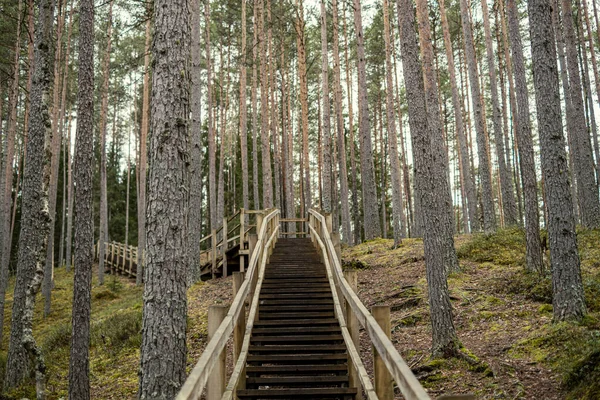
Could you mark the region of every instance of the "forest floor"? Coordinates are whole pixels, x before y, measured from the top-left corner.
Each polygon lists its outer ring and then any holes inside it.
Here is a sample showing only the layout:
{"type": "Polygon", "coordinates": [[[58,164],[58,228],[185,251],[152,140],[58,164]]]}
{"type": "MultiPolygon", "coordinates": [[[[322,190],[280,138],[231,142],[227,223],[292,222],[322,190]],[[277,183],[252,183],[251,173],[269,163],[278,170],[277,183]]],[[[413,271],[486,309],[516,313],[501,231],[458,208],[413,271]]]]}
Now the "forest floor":
{"type": "MultiPolygon", "coordinates": [[[[600,399],[600,231],[585,231],[578,233],[583,277],[589,314],[581,324],[552,324],[551,285],[549,274],[542,277],[524,272],[524,237],[520,230],[505,230],[492,235],[458,236],[456,241],[461,267],[461,273],[451,274],[448,281],[454,310],[455,326],[464,350],[480,361],[475,365],[462,359],[432,360],[429,355],[431,337],[422,240],[406,239],[398,249],[392,249],[393,241],[380,239],[342,250],[345,267],[359,269],[359,296],[367,307],[386,304],[392,307],[392,341],[433,398],[445,393],[474,393],[478,399],[600,399]]],[[[90,362],[90,379],[93,399],[136,399],[141,338],[142,290],[127,278],[107,275],[103,287],[93,281],[90,362]]],[[[42,319],[43,300],[37,299],[34,327],[34,335],[43,349],[48,367],[48,399],[67,398],[73,274],[59,268],[55,272],[52,312],[48,318],[42,319]]],[[[188,290],[188,372],[193,367],[207,343],[207,308],[213,304],[228,304],[231,300],[231,277],[196,284],[188,290]]],[[[17,399],[35,397],[34,385],[30,382],[0,398],[17,399]]],[[[0,349],[0,385],[4,376],[8,335],[5,330],[0,349]]],[[[371,349],[364,331],[361,335],[363,360],[370,370],[371,349]]],[[[9,327],[14,283],[13,278],[9,285],[5,313],[5,326],[9,327]]]]}

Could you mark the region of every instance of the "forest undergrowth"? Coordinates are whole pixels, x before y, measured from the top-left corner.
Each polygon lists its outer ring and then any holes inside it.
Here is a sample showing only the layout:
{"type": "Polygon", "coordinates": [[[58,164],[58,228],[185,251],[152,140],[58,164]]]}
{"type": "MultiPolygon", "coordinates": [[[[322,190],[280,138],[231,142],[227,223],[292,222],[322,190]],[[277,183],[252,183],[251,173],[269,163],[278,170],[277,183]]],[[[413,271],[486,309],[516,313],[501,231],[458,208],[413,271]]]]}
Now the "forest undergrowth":
{"type": "MultiPolygon", "coordinates": [[[[389,305],[392,310],[392,341],[433,398],[445,393],[474,393],[478,399],[598,399],[600,393],[600,231],[580,231],[578,236],[584,286],[589,314],[581,324],[552,324],[551,283],[549,271],[543,276],[524,272],[525,259],[524,236],[519,229],[510,229],[487,235],[459,236],[455,238],[462,271],[450,275],[448,279],[457,332],[466,353],[478,362],[468,362],[464,359],[430,359],[431,338],[422,240],[406,239],[398,249],[392,249],[393,240],[377,239],[343,250],[344,267],[359,270],[359,296],[366,306],[389,305]]],[[[99,287],[94,279],[92,294],[92,333],[90,355],[92,399],[134,399],[137,393],[142,318],[142,289],[125,277],[108,276],[105,285],[99,287]]],[[[72,274],[59,267],[56,271],[52,313],[47,319],[42,318],[42,301],[37,301],[34,334],[43,349],[48,367],[48,399],[67,398],[69,349],[71,333],[72,274]]],[[[188,372],[198,359],[207,342],[207,311],[209,304],[227,304],[231,299],[231,277],[197,284],[188,290],[188,372]]],[[[35,398],[35,390],[32,384],[26,384],[5,395],[5,399],[35,398]]],[[[361,334],[361,350],[367,369],[371,369],[371,348],[364,330],[361,334]]],[[[8,337],[5,333],[0,351],[0,384],[3,378],[8,337]]],[[[12,279],[7,296],[5,324],[9,324],[12,304],[12,279]]]]}

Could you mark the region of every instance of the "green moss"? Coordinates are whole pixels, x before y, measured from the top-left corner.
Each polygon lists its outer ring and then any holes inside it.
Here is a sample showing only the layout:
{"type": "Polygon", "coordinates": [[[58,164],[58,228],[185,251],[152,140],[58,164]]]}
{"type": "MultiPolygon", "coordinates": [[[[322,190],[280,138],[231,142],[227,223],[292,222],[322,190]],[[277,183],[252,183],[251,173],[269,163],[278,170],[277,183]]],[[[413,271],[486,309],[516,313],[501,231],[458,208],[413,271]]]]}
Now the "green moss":
{"type": "Polygon", "coordinates": [[[539,307],[538,308],[538,312],[542,314],[552,313],[553,311],[553,306],[550,304],[543,304],[539,307]]]}
{"type": "Polygon", "coordinates": [[[492,234],[478,234],[473,236],[472,239],[459,246],[457,250],[457,254],[459,258],[466,259],[477,262],[490,262],[494,265],[525,265],[525,236],[523,230],[519,228],[502,229],[492,234]]]}

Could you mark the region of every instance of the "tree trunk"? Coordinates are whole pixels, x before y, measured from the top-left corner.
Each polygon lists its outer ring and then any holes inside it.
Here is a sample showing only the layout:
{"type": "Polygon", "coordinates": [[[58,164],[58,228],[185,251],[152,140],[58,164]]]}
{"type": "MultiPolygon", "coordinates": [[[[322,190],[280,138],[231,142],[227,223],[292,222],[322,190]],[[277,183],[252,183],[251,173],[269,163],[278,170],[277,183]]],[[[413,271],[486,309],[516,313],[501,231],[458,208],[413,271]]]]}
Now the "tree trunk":
{"type": "Polygon", "coordinates": [[[392,76],[393,72],[392,55],[392,39],[390,31],[389,12],[389,5],[387,0],[383,0],[384,34],[386,57],[386,110],[388,142],[391,162],[392,198],[392,214],[393,226],[394,246],[396,247],[400,245],[403,233],[402,221],[404,220],[402,216],[404,207],[402,197],[402,188],[399,158],[397,147],[397,136],[394,103],[394,86],[392,76]]]}
{"type": "Polygon", "coordinates": [[[190,285],[200,280],[201,267],[200,252],[200,239],[202,238],[201,225],[202,191],[202,138],[201,115],[201,42],[200,17],[201,13],[200,0],[191,0],[191,27],[192,31],[191,50],[191,98],[190,109],[191,113],[190,140],[190,213],[188,222],[190,267],[188,271],[188,284],[190,285]]]}
{"type": "Polygon", "coordinates": [[[486,50],[492,105],[492,116],[497,158],[498,162],[498,170],[500,178],[500,188],[502,203],[502,209],[504,216],[504,222],[506,226],[511,226],[518,225],[518,216],[512,180],[506,165],[502,125],[502,118],[499,98],[498,93],[495,57],[493,48],[487,0],[482,0],[481,2],[485,36],[486,50]]]}
{"type": "Polygon", "coordinates": [[[209,166],[209,198],[210,220],[210,225],[211,229],[216,229],[219,225],[218,218],[217,205],[218,193],[216,177],[216,138],[215,127],[213,121],[213,101],[211,47],[211,42],[210,29],[211,25],[210,12],[210,1],[206,1],[205,6],[206,42],[206,58],[207,80],[207,96],[208,104],[207,109],[208,123],[208,144],[209,166]]]}
{"type": "Polygon", "coordinates": [[[557,59],[552,21],[552,7],[549,0],[530,0],[528,4],[534,80],[538,124],[539,128],[542,166],[549,217],[548,228],[553,280],[553,305],[554,321],[560,321],[572,319],[579,320],[585,315],[586,311],[580,268],[571,194],[569,188],[569,180],[562,126],[558,74],[556,60],[557,59]]]}
{"type": "Polygon", "coordinates": [[[0,260],[0,336],[3,331],[5,299],[8,281],[11,246],[10,228],[11,222],[11,213],[13,178],[13,174],[15,151],[15,140],[17,124],[17,115],[20,63],[21,28],[23,1],[19,0],[18,6],[17,27],[12,80],[9,87],[8,104],[8,108],[9,112],[5,137],[4,154],[4,177],[2,181],[4,186],[0,188],[0,208],[2,212],[0,214],[0,247],[1,251],[0,260]]]}
{"type": "Polygon", "coordinates": [[[508,0],[507,6],[510,40],[512,52],[515,78],[517,107],[517,127],[516,134],[519,145],[519,156],[523,186],[527,250],[526,254],[528,270],[542,272],[543,266],[541,244],[539,233],[539,212],[533,143],[530,121],[528,93],[524,60],[519,27],[518,15],[515,0],[508,0]]]}
{"type": "Polygon", "coordinates": [[[153,47],[154,67],[152,87],[152,125],[150,143],[150,161],[147,224],[147,263],[145,278],[139,394],[141,400],[174,398],[186,378],[186,315],[187,311],[186,288],[186,276],[188,260],[186,248],[188,244],[187,236],[188,196],[186,186],[188,182],[188,170],[189,76],[188,63],[190,48],[190,30],[188,0],[155,0],[155,23],[153,47]],[[160,301],[169,297],[169,302],[160,301]]]}
{"type": "MultiPolygon", "coordinates": [[[[242,31],[241,46],[240,75],[240,129],[241,162],[242,174],[242,206],[245,210],[249,210],[248,165],[247,125],[247,103],[246,99],[247,83],[246,56],[247,48],[246,44],[247,40],[246,15],[246,0],[241,0],[241,27],[242,31]]],[[[248,217],[244,216],[246,225],[248,222],[248,217]]],[[[191,210],[195,209],[190,204],[191,210]]],[[[195,29],[194,24],[191,28],[195,29]]],[[[193,41],[192,46],[196,45],[193,41]]],[[[194,171],[191,171],[193,176],[194,171]]]]}
{"type": "Polygon", "coordinates": [[[47,0],[39,2],[38,22],[35,37],[34,73],[31,90],[31,114],[28,135],[23,187],[21,231],[19,238],[19,249],[12,318],[11,333],[4,386],[6,390],[14,387],[27,377],[31,364],[33,364],[36,378],[36,398],[45,399],[45,366],[43,356],[35,341],[32,332],[33,317],[36,295],[39,291],[44,275],[44,261],[47,249],[48,236],[52,220],[48,212],[48,186],[50,175],[52,130],[49,111],[50,85],[53,67],[53,60],[51,56],[54,8],[54,1],[47,0]]]}
{"type": "Polygon", "coordinates": [[[438,89],[436,75],[434,71],[434,53],[432,45],[431,32],[429,21],[429,14],[426,0],[416,0],[418,27],[421,51],[423,59],[425,98],[427,114],[427,119],[434,163],[435,198],[439,202],[438,211],[443,225],[436,228],[442,230],[441,237],[444,241],[440,246],[444,251],[449,273],[459,269],[453,238],[454,230],[451,192],[448,174],[448,159],[440,116],[438,89]]]}
{"type": "Polygon", "coordinates": [[[477,198],[474,179],[469,167],[467,141],[464,129],[464,123],[462,115],[462,105],[458,90],[458,86],[455,73],[454,59],[449,27],[445,7],[444,0],[439,0],[442,27],[448,65],[449,75],[452,92],[452,100],[454,111],[456,133],[458,144],[459,162],[461,170],[463,184],[467,202],[468,218],[470,225],[466,225],[465,233],[470,233],[471,229],[475,230],[479,230],[479,220],[477,214],[477,198]]]}
{"type": "Polygon", "coordinates": [[[261,136],[262,152],[261,156],[262,162],[263,205],[265,209],[273,208],[273,199],[272,176],[268,125],[270,113],[269,110],[269,93],[268,89],[267,60],[267,54],[265,28],[265,19],[264,0],[259,0],[259,22],[258,26],[260,58],[261,90],[261,136]]]}
{"type": "Polygon", "coordinates": [[[354,125],[354,120],[352,94],[352,73],[349,60],[349,44],[346,13],[346,9],[349,5],[346,1],[343,16],[344,44],[345,58],[346,82],[347,87],[348,103],[349,138],[350,159],[351,173],[352,197],[352,215],[354,235],[352,244],[359,244],[361,241],[361,226],[359,205],[358,196],[358,189],[357,170],[355,152],[354,125]]]}
{"type": "Polygon", "coordinates": [[[75,195],[77,199],[75,213],[75,238],[74,242],[75,264],[71,350],[69,370],[69,400],[90,399],[89,360],[91,296],[94,233],[92,189],[93,191],[93,136],[94,50],[94,5],[92,0],[80,0],[79,50],[78,109],[76,136],[76,148],[74,166],[74,179],[75,195]]]}
{"type": "Polygon", "coordinates": [[[574,149],[575,153],[574,167],[577,184],[577,194],[582,225],[593,230],[600,227],[600,204],[596,182],[594,175],[594,164],[590,139],[585,121],[584,106],[581,91],[582,86],[579,69],[579,63],[577,55],[577,46],[573,24],[572,5],[571,0],[562,0],[563,26],[566,49],[567,67],[569,78],[569,89],[571,100],[568,106],[567,118],[572,120],[574,149]]]}
{"type": "Polygon", "coordinates": [[[375,239],[381,235],[381,226],[379,217],[373,157],[369,109],[367,88],[366,67],[364,44],[364,37],[362,23],[362,16],[360,0],[354,0],[354,19],[357,41],[357,59],[359,98],[358,97],[359,113],[359,129],[361,169],[362,196],[363,202],[363,215],[365,238],[367,240],[375,239]]]}
{"type": "Polygon", "coordinates": [[[68,171],[68,214],[67,219],[66,242],[66,248],[65,252],[66,256],[66,271],[69,272],[72,265],[71,251],[72,247],[72,226],[74,211],[74,193],[72,166],[73,164],[71,146],[72,141],[71,138],[71,128],[72,116],[69,112],[69,121],[67,127],[68,134],[67,135],[68,157],[68,162],[67,167],[68,171]]]}
{"type": "Polygon", "coordinates": [[[148,19],[146,23],[144,69],[142,103],[142,112],[140,136],[139,177],[138,216],[138,253],[136,277],[136,285],[141,285],[143,281],[144,270],[146,263],[146,218],[147,204],[146,200],[147,180],[147,141],[149,129],[150,77],[150,57],[151,29],[151,7],[148,2],[148,19]]]}
{"type": "Polygon", "coordinates": [[[50,181],[49,186],[49,197],[48,204],[50,217],[52,221],[50,227],[45,265],[44,278],[42,285],[42,292],[44,299],[44,318],[49,315],[51,307],[51,292],[53,283],[54,265],[54,246],[57,198],[58,188],[58,178],[60,162],[60,147],[62,136],[62,132],[59,128],[60,108],[61,68],[60,68],[62,49],[62,37],[65,17],[64,0],[59,0],[58,13],[57,35],[54,68],[52,126],[52,145],[51,149],[52,153],[50,181]]]}
{"type": "Polygon", "coordinates": [[[308,140],[308,87],[307,76],[306,53],[305,23],[304,18],[304,9],[303,0],[296,0],[297,14],[296,25],[298,56],[298,69],[300,89],[301,121],[302,143],[302,158],[303,170],[300,172],[303,177],[303,194],[305,207],[304,214],[312,207],[310,181],[310,170],[308,140]]]}
{"type": "Polygon", "coordinates": [[[254,0],[253,9],[253,43],[252,52],[253,56],[252,79],[252,91],[251,95],[252,101],[252,130],[253,134],[252,141],[253,145],[252,149],[253,167],[253,206],[255,210],[260,210],[259,183],[258,158],[258,145],[257,141],[258,125],[258,113],[257,100],[258,82],[257,78],[258,50],[258,0],[254,0]]]}
{"type": "Polygon", "coordinates": [[[479,163],[478,167],[482,189],[482,196],[484,229],[487,233],[496,230],[496,218],[494,209],[492,180],[490,168],[489,145],[486,129],[485,128],[484,111],[481,99],[481,93],[473,37],[470,12],[467,0],[460,0],[461,17],[464,43],[471,89],[471,97],[475,119],[475,126],[477,141],[479,163]]]}
{"type": "MultiPolygon", "coordinates": [[[[447,271],[451,269],[453,263],[446,258],[444,243],[448,242],[448,230],[439,222],[445,219],[445,211],[438,200],[435,187],[439,186],[440,178],[437,174],[444,161],[434,149],[432,141],[438,139],[432,136],[433,131],[428,125],[428,114],[423,77],[416,35],[413,5],[411,0],[397,0],[400,40],[404,77],[407,94],[410,131],[415,157],[415,193],[422,207],[424,226],[424,244],[432,328],[432,352],[434,357],[455,355],[458,350],[458,339],[455,332],[446,276],[447,271]]],[[[448,191],[443,186],[438,191],[448,191]]]]}
{"type": "Polygon", "coordinates": [[[331,136],[331,130],[330,125],[331,121],[330,112],[329,87],[328,77],[329,65],[327,35],[327,13],[325,1],[321,0],[320,8],[321,38],[321,57],[322,61],[321,70],[321,95],[322,103],[321,107],[322,111],[322,122],[323,164],[321,167],[323,168],[322,181],[323,189],[322,196],[323,200],[322,209],[325,213],[332,213],[332,183],[331,136]]]}

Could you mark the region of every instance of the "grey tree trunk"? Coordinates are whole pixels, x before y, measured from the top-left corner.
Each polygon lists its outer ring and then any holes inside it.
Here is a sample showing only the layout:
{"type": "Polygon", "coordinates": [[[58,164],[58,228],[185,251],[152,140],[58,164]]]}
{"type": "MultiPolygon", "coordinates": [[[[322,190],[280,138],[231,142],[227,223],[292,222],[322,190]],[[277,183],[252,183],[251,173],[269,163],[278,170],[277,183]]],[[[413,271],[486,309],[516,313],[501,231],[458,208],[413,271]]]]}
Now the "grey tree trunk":
{"type": "Polygon", "coordinates": [[[400,34],[401,55],[408,102],[409,123],[415,158],[415,194],[422,206],[424,225],[424,244],[432,328],[432,352],[435,357],[456,355],[458,348],[458,340],[453,323],[452,311],[445,272],[452,268],[451,261],[447,260],[444,245],[448,240],[445,236],[449,233],[439,221],[444,219],[445,210],[440,207],[440,203],[436,198],[435,186],[439,184],[438,168],[444,163],[439,157],[439,153],[434,150],[432,144],[432,131],[428,125],[428,114],[425,96],[425,87],[415,30],[415,21],[412,0],[397,0],[400,34]]]}
{"type": "Polygon", "coordinates": [[[439,0],[441,20],[449,74],[452,92],[452,100],[454,111],[456,135],[458,142],[458,150],[460,161],[460,165],[466,197],[468,217],[470,224],[466,233],[470,233],[471,229],[476,231],[480,229],[479,220],[477,213],[477,197],[474,178],[469,167],[468,149],[467,140],[464,129],[464,122],[462,114],[462,103],[459,95],[450,32],[445,7],[444,0],[439,0]]]}
{"type": "Polygon", "coordinates": [[[303,169],[300,174],[303,178],[303,196],[305,209],[303,210],[306,214],[312,206],[312,197],[310,173],[309,148],[308,139],[308,90],[306,56],[306,41],[305,32],[304,9],[303,0],[296,0],[297,14],[296,25],[298,56],[298,68],[300,91],[301,121],[302,143],[302,163],[303,169]]]}
{"type": "Polygon", "coordinates": [[[519,146],[518,147],[523,191],[525,214],[526,240],[526,254],[528,270],[542,272],[543,266],[541,243],[539,232],[539,212],[533,143],[530,121],[528,92],[523,52],[519,30],[519,20],[515,0],[508,0],[507,7],[510,41],[513,60],[517,106],[517,124],[516,135],[519,146]]]}
{"type": "Polygon", "coordinates": [[[390,170],[392,183],[392,211],[394,246],[396,247],[400,245],[403,234],[403,228],[401,223],[404,219],[402,215],[404,206],[402,196],[402,187],[400,166],[400,162],[397,147],[397,139],[396,122],[394,106],[394,88],[392,76],[393,72],[392,55],[392,40],[390,31],[389,12],[389,5],[387,0],[383,0],[384,34],[386,58],[386,108],[388,143],[391,162],[390,170]]]}
{"type": "Polygon", "coordinates": [[[194,0],[190,1],[191,9],[191,27],[192,31],[191,48],[191,100],[190,109],[191,113],[190,130],[190,182],[189,187],[190,191],[188,231],[189,235],[189,255],[188,284],[192,284],[200,280],[200,241],[202,237],[201,226],[202,191],[202,175],[201,171],[202,155],[201,99],[201,41],[200,18],[201,11],[200,0],[194,0]]]}
{"type": "Polygon", "coordinates": [[[502,200],[502,206],[504,217],[504,222],[506,226],[513,226],[518,225],[518,216],[513,183],[506,164],[502,125],[502,117],[498,92],[494,50],[493,48],[487,0],[481,1],[486,46],[486,50],[492,105],[492,116],[498,166],[498,170],[500,178],[500,188],[502,200]]]}
{"type": "Polygon", "coordinates": [[[339,169],[340,193],[339,200],[341,208],[342,232],[342,239],[344,243],[351,245],[352,241],[350,219],[349,196],[347,165],[346,151],[342,99],[341,72],[339,48],[339,28],[337,0],[332,0],[332,18],[333,36],[332,51],[334,60],[333,71],[334,85],[333,89],[334,93],[334,110],[335,114],[339,169]]]}
{"type": "Polygon", "coordinates": [[[18,7],[17,27],[12,80],[9,89],[8,108],[9,112],[3,150],[4,164],[3,186],[0,186],[0,233],[0,250],[2,250],[0,256],[0,336],[3,332],[5,299],[8,282],[9,267],[11,248],[11,210],[12,198],[13,176],[15,149],[15,140],[17,120],[17,109],[19,82],[19,67],[21,38],[21,25],[23,1],[19,0],[18,7]]]}
{"type": "MultiPolygon", "coordinates": [[[[242,0],[241,9],[241,19],[242,39],[241,44],[240,77],[240,125],[241,166],[242,168],[242,205],[245,210],[249,210],[249,193],[248,182],[249,178],[248,169],[248,155],[247,132],[247,103],[246,99],[247,85],[246,54],[247,50],[246,41],[247,34],[246,21],[246,0],[242,0]]],[[[245,216],[247,225],[249,219],[245,216]]],[[[193,210],[192,204],[191,209],[193,210]]]]}
{"type": "Polygon", "coordinates": [[[570,0],[562,0],[563,24],[569,80],[569,89],[571,100],[568,109],[567,118],[572,120],[573,129],[572,133],[575,151],[574,170],[577,182],[577,194],[582,225],[593,230],[600,227],[600,201],[598,195],[598,190],[594,174],[595,170],[590,139],[586,124],[583,100],[581,90],[582,86],[579,69],[579,64],[577,52],[577,45],[573,23],[572,4],[570,0]]]}
{"type": "Polygon", "coordinates": [[[491,232],[496,229],[496,219],[494,207],[492,180],[490,168],[489,147],[489,142],[485,126],[484,113],[481,96],[481,92],[476,58],[473,37],[470,12],[467,0],[460,0],[461,17],[464,44],[471,92],[471,98],[474,114],[479,163],[478,166],[481,185],[481,197],[483,208],[484,231],[491,232]]]}
{"type": "Polygon", "coordinates": [[[99,252],[99,263],[98,276],[99,284],[102,285],[104,281],[104,263],[105,249],[104,242],[108,242],[108,215],[106,157],[106,138],[107,124],[108,102],[108,94],[110,82],[110,57],[112,37],[112,10],[113,0],[110,1],[109,9],[107,35],[107,46],[103,62],[102,73],[104,78],[103,82],[101,103],[100,116],[100,149],[101,155],[100,178],[100,217],[99,240],[100,245],[99,252]]]}
{"type": "Polygon", "coordinates": [[[32,334],[32,327],[35,296],[39,290],[44,275],[44,263],[49,230],[52,221],[48,213],[48,185],[50,177],[50,162],[52,133],[49,110],[49,103],[53,63],[51,55],[54,7],[53,0],[39,1],[39,16],[35,38],[34,74],[32,80],[30,117],[23,182],[22,215],[16,278],[9,345],[4,390],[13,388],[29,375],[31,365],[35,364],[37,399],[44,398],[45,367],[43,358],[32,334]]]}
{"type": "Polygon", "coordinates": [[[73,155],[71,149],[71,127],[72,117],[70,114],[69,119],[67,139],[67,145],[69,149],[68,154],[68,167],[67,165],[68,173],[68,213],[67,217],[66,246],[65,255],[66,253],[66,270],[70,271],[72,264],[72,255],[71,251],[72,247],[72,232],[74,209],[74,198],[73,175],[72,167],[73,163],[73,155]]]}
{"type": "MultiPolygon", "coordinates": [[[[564,44],[563,31],[560,22],[560,0],[554,0],[552,4],[553,8],[552,15],[556,41],[556,46],[560,68],[560,74],[567,117],[571,110],[571,98],[569,88],[569,80],[567,71],[564,44]]],[[[575,219],[576,223],[580,220],[579,215],[579,206],[577,200],[577,182],[575,175],[574,161],[576,157],[576,149],[573,132],[574,128],[572,125],[574,119],[566,117],[567,140],[569,153],[569,166],[571,189],[571,194],[573,201],[575,219]]]]}
{"type": "Polygon", "coordinates": [[[358,96],[359,116],[359,128],[362,195],[364,229],[365,239],[371,240],[381,236],[381,226],[379,217],[372,145],[366,74],[366,65],[364,45],[364,37],[362,23],[362,16],[360,0],[354,0],[354,20],[357,43],[357,61],[359,97],[358,96]]]}
{"type": "Polygon", "coordinates": [[[261,85],[261,120],[262,126],[261,133],[262,155],[261,153],[262,165],[263,201],[263,208],[268,209],[273,207],[273,191],[271,161],[268,124],[270,115],[269,108],[269,93],[268,86],[267,63],[268,65],[266,43],[264,9],[264,0],[259,0],[259,34],[261,85]]]}
{"type": "Polygon", "coordinates": [[[252,138],[253,178],[253,206],[255,210],[260,209],[259,184],[258,157],[258,145],[257,141],[258,127],[258,115],[257,98],[258,82],[257,78],[258,50],[258,0],[254,0],[253,9],[253,43],[252,52],[253,56],[252,77],[252,91],[251,95],[252,107],[252,138]]]}
{"type": "Polygon", "coordinates": [[[91,291],[94,231],[93,208],[93,167],[94,153],[93,149],[94,73],[94,2],[90,0],[80,0],[79,10],[80,18],[78,97],[78,108],[74,170],[74,183],[76,202],[75,216],[74,265],[75,270],[72,319],[71,353],[69,368],[69,400],[86,400],[90,398],[89,357],[91,300],[91,291]]]}
{"type": "Polygon", "coordinates": [[[142,116],[141,120],[139,162],[138,227],[138,253],[136,277],[136,285],[141,285],[143,281],[143,271],[145,267],[146,237],[146,209],[147,204],[146,199],[147,165],[147,142],[149,127],[150,75],[150,53],[151,33],[150,2],[146,8],[149,15],[146,23],[145,42],[144,74],[143,81],[142,116]]]}
{"type": "Polygon", "coordinates": [[[327,213],[332,213],[332,170],[331,147],[331,130],[330,126],[331,122],[330,111],[329,88],[328,76],[329,68],[328,48],[327,39],[327,13],[325,1],[322,0],[320,6],[321,16],[320,14],[321,30],[321,53],[322,57],[321,80],[323,120],[323,177],[322,175],[323,183],[323,211],[327,213]]]}
{"type": "Polygon", "coordinates": [[[445,140],[441,123],[437,79],[434,70],[434,53],[432,43],[428,6],[426,0],[417,0],[416,4],[418,27],[424,74],[424,82],[427,119],[432,150],[434,154],[434,169],[435,185],[433,186],[435,199],[439,204],[439,216],[442,217],[439,221],[440,226],[435,228],[442,230],[441,237],[444,242],[439,246],[445,253],[445,258],[449,271],[457,271],[459,267],[455,249],[453,236],[454,232],[453,215],[453,207],[448,174],[448,157],[445,145],[445,140]]]}
{"type": "Polygon", "coordinates": [[[59,0],[57,16],[58,22],[56,31],[57,36],[55,49],[53,95],[53,108],[51,120],[52,126],[52,145],[51,149],[52,153],[50,181],[49,186],[49,214],[52,221],[48,241],[44,277],[42,285],[42,294],[44,298],[44,316],[48,317],[51,307],[51,292],[53,283],[54,263],[54,248],[55,228],[58,186],[58,178],[60,162],[60,147],[62,136],[62,132],[59,128],[61,87],[61,70],[60,66],[62,55],[62,38],[66,11],[63,8],[65,1],[59,0]]]}
{"type": "Polygon", "coordinates": [[[208,103],[207,107],[208,127],[208,145],[209,167],[209,197],[210,225],[211,229],[216,229],[219,225],[218,219],[217,204],[218,193],[216,177],[216,138],[215,127],[213,121],[213,94],[211,46],[210,25],[211,27],[210,10],[210,1],[206,1],[205,6],[206,42],[206,59],[207,81],[207,97],[208,103]]]}
{"type": "Polygon", "coordinates": [[[548,230],[553,280],[553,310],[555,322],[572,319],[579,320],[585,315],[586,311],[580,268],[571,194],[569,188],[568,168],[563,135],[556,52],[552,19],[552,8],[550,0],[529,0],[528,6],[532,52],[534,82],[536,97],[537,116],[540,135],[541,158],[549,217],[548,222],[548,230]]]}
{"type": "Polygon", "coordinates": [[[186,316],[187,312],[186,277],[188,262],[187,241],[188,196],[186,186],[188,182],[188,154],[189,94],[190,10],[188,0],[154,0],[155,17],[153,46],[154,69],[152,87],[152,125],[150,141],[150,162],[147,217],[147,252],[145,278],[139,395],[140,400],[174,398],[186,377],[186,316]]]}
{"type": "MultiPolygon", "coordinates": [[[[592,26],[590,20],[587,1],[582,1],[585,20],[586,31],[589,48],[594,76],[597,97],[600,103],[600,76],[597,63],[596,53],[592,31],[592,26]]],[[[596,165],[596,176],[598,184],[600,185],[600,147],[597,129],[594,129],[593,140],[596,165]]],[[[593,110],[593,106],[589,108],[593,110]]],[[[593,8],[596,8],[595,3],[593,8]]]]}
{"type": "Polygon", "coordinates": [[[350,152],[351,181],[352,191],[352,209],[353,231],[353,240],[351,244],[357,244],[361,242],[361,231],[360,214],[358,196],[358,191],[357,170],[355,152],[354,127],[354,120],[352,96],[352,72],[350,67],[348,46],[349,44],[346,13],[346,9],[349,5],[346,1],[343,14],[344,44],[345,60],[346,80],[348,103],[349,148],[350,152]]]}

